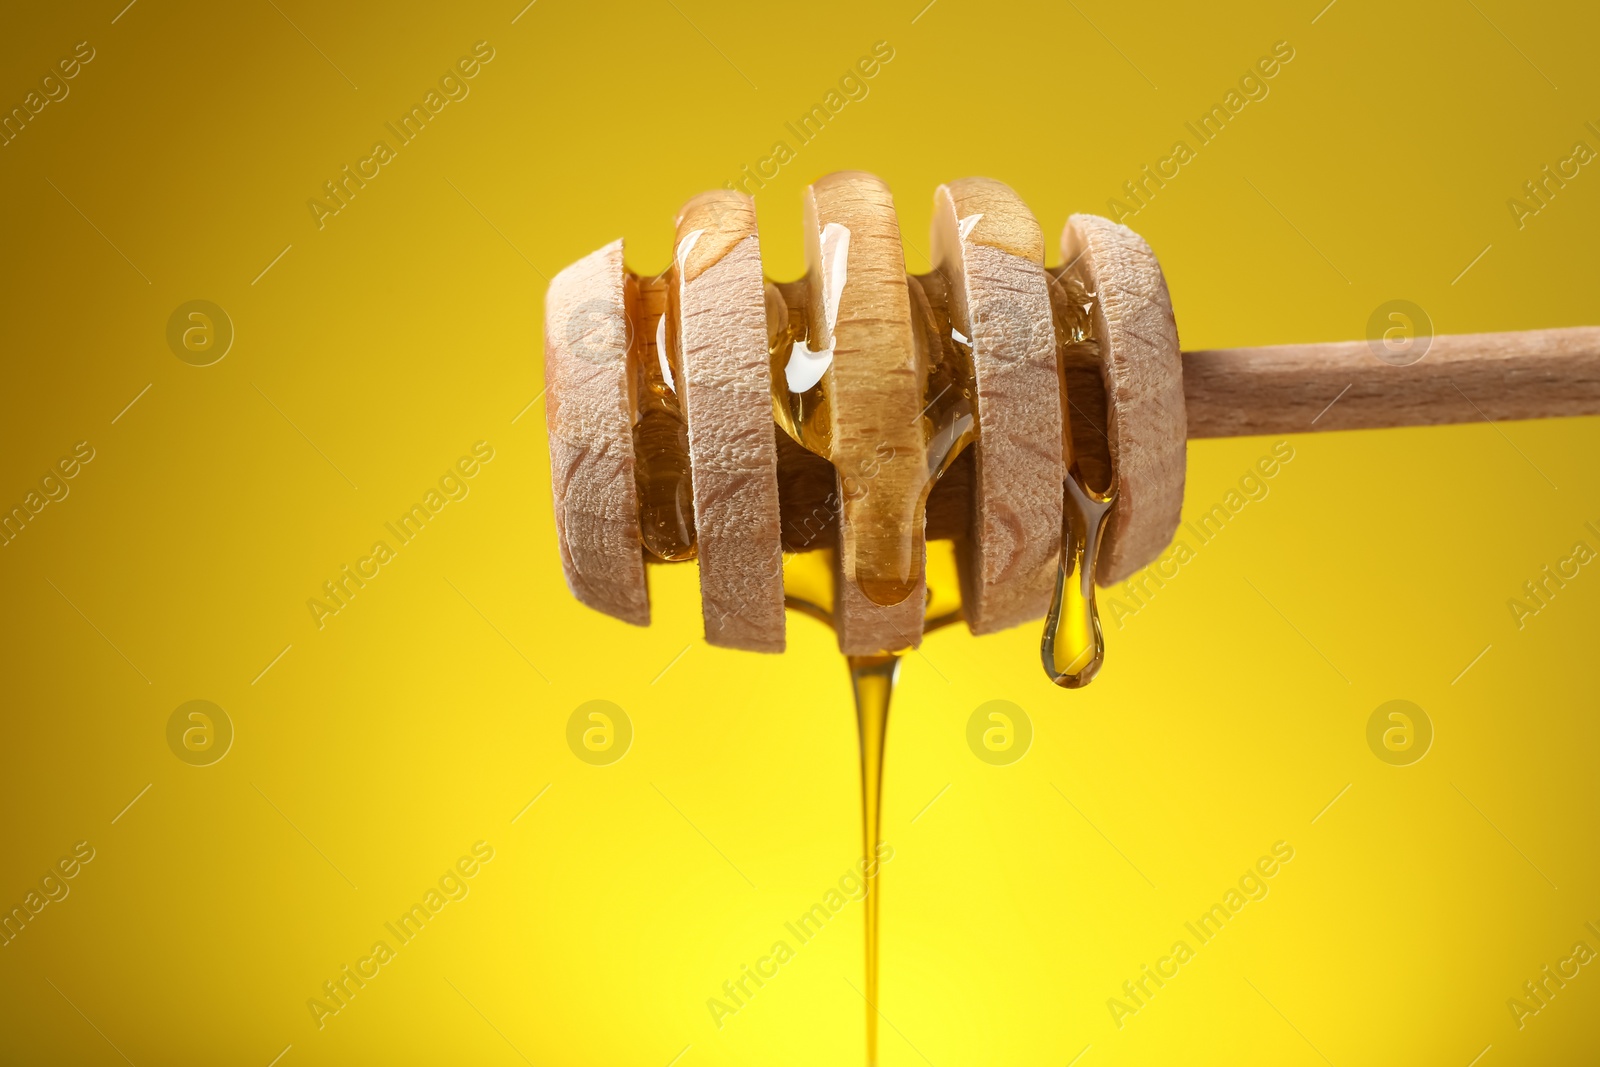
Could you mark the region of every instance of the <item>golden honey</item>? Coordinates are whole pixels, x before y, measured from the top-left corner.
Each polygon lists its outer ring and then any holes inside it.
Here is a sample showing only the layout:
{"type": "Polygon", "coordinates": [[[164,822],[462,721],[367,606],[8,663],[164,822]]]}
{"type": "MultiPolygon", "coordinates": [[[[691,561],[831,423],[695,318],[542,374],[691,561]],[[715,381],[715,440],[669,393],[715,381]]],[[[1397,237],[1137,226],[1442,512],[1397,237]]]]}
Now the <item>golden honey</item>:
{"type": "Polygon", "coordinates": [[[881,447],[869,463],[851,466],[832,441],[832,337],[849,273],[849,230],[835,222],[825,226],[821,242],[821,260],[806,279],[788,283],[766,283],[766,298],[774,417],[795,442],[835,464],[851,519],[845,536],[853,538],[854,582],[870,601],[887,607],[903,602],[920,583],[920,569],[914,560],[923,508],[933,484],[975,436],[975,395],[969,338],[952,319],[951,281],[942,270],[906,277],[913,341],[912,368],[921,386],[922,410],[916,418],[928,460],[925,475],[907,480],[876,479],[881,464],[895,461],[892,446],[885,455],[881,447]]]}
{"type": "Polygon", "coordinates": [[[1062,447],[1066,470],[1061,556],[1052,603],[1041,642],[1041,657],[1046,675],[1063,688],[1078,688],[1091,682],[1104,661],[1105,647],[1095,599],[1095,573],[1105,525],[1116,495],[1105,425],[1107,408],[1100,373],[1100,343],[1095,323],[1097,298],[1081,262],[1068,264],[1048,275],[1057,348],[1058,376],[1064,422],[1062,447]]]}
{"type": "MultiPolygon", "coordinates": [[[[882,786],[889,708],[900,660],[898,653],[881,653],[876,655],[849,657],[850,674],[857,712],[860,747],[862,806],[863,856],[874,856],[881,839],[882,786]]],[[[877,877],[866,879],[864,899],[866,1032],[868,1067],[875,1067],[877,1061],[878,1031],[880,890],[877,877]]]]}
{"type": "Polygon", "coordinates": [[[696,539],[687,429],[679,388],[683,376],[677,345],[677,291],[673,270],[646,280],[629,275],[627,289],[629,307],[633,309],[629,361],[633,377],[634,419],[633,423],[634,469],[639,501],[640,540],[653,557],[665,561],[685,561],[696,557],[696,539]]]}

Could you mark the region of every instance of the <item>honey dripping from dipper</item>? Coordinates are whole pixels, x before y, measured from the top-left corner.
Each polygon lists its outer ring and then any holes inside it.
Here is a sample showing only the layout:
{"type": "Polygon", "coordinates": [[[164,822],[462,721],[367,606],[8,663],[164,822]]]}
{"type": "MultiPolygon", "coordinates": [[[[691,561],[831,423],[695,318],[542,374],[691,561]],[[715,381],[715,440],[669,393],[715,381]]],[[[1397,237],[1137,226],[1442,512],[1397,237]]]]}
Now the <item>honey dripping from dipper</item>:
{"type": "MultiPolygon", "coordinates": [[[[922,515],[932,487],[976,437],[976,403],[970,323],[957,323],[952,278],[943,267],[905,278],[912,320],[913,366],[925,405],[917,419],[926,454],[926,471],[916,477],[872,481],[880,460],[893,461],[893,448],[862,458],[833,440],[830,389],[833,333],[850,270],[850,230],[830,221],[821,232],[819,260],[808,277],[790,283],[764,283],[774,422],[798,444],[840,469],[839,510],[850,513],[849,534],[839,537],[838,558],[854,564],[844,576],[874,605],[899,605],[915,590],[922,515]]],[[[1104,641],[1095,605],[1094,578],[1105,522],[1116,495],[1104,424],[1106,408],[1095,325],[1096,298],[1081,259],[1046,274],[1056,346],[1066,471],[1061,552],[1054,594],[1040,647],[1045,674],[1065,689],[1088,685],[1104,661],[1104,641]]],[[[694,559],[697,551],[687,424],[678,386],[682,374],[677,303],[679,263],[652,279],[627,274],[628,360],[632,376],[634,471],[638,494],[640,538],[650,558],[664,563],[694,559]]]]}
{"type": "MultiPolygon", "coordinates": [[[[902,652],[886,651],[875,654],[847,656],[859,734],[863,857],[875,857],[881,844],[882,788],[889,712],[902,652]]],[[[786,607],[835,627],[836,623],[833,607],[834,586],[837,576],[833,549],[824,548],[791,556],[784,569],[786,607]]],[[[864,878],[864,915],[867,1067],[877,1064],[881,895],[876,873],[864,878]]],[[[929,583],[923,628],[925,635],[961,620],[954,548],[947,541],[930,545],[928,563],[929,583]]]]}
{"type": "MultiPolygon", "coordinates": [[[[1063,455],[1067,471],[1061,554],[1053,601],[1041,643],[1043,666],[1053,682],[1067,689],[1088,685],[1103,664],[1105,648],[1095,600],[1094,577],[1104,526],[1116,494],[1103,422],[1106,408],[1094,321],[1096,299],[1079,260],[1048,274],[1063,416],[1063,455]]],[[[822,234],[821,315],[810,304],[808,281],[766,285],[775,419],[796,442],[830,461],[836,461],[830,433],[829,369],[833,351],[812,338],[829,336],[848,275],[849,232],[833,223],[822,234]]],[[[908,514],[918,516],[934,483],[976,436],[971,341],[952,321],[951,280],[942,269],[920,275],[908,275],[917,361],[927,403],[921,418],[928,456],[928,475],[917,499],[883,501],[871,513],[872,520],[886,524],[908,514]]],[[[876,558],[858,550],[855,580],[863,593],[876,604],[896,604],[910,592],[905,582],[890,578],[895,561],[876,558]]],[[[909,554],[912,537],[908,528],[899,539],[909,554]]]]}
{"type": "MultiPolygon", "coordinates": [[[[569,589],[584,603],[638,626],[650,622],[646,562],[698,559],[708,643],[771,653],[784,649],[786,611],[812,615],[835,629],[847,656],[859,728],[865,928],[867,1063],[877,1063],[880,883],[864,857],[879,855],[889,707],[901,658],[925,634],[964,618],[976,634],[1005,628],[1040,612],[1053,563],[1056,578],[1040,652],[1047,675],[1062,688],[1084,687],[1098,674],[1106,651],[1095,604],[1095,577],[1117,578],[1153,561],[1180,521],[1187,439],[1304,431],[1337,383],[1376,381],[1368,342],[1181,352],[1165,280],[1149,246],[1124,226],[1092,215],[1072,215],[1061,237],[1066,267],[1045,271],[1038,223],[1003,183],[963,178],[935,194],[934,271],[908,276],[889,192],[873,175],[849,171],[822,178],[807,191],[807,277],[776,284],[762,274],[753,203],[737,191],[698,196],[679,217],[679,247],[668,273],[647,281],[626,271],[619,240],[572,264],[552,281],[547,303],[548,414],[558,538],[569,589]],[[1283,401],[1250,409],[1240,390],[1281,393],[1283,401]]],[[[1514,418],[1596,414],[1600,327],[1579,328],[1439,338],[1453,358],[1383,378],[1385,404],[1335,417],[1321,429],[1470,421],[1484,412],[1457,387],[1463,405],[1437,387],[1441,373],[1477,362],[1500,377],[1514,418]]]]}
{"type": "MultiPolygon", "coordinates": [[[[829,375],[833,352],[828,344],[849,270],[849,230],[831,222],[822,232],[820,278],[766,286],[774,419],[798,444],[837,464],[831,433],[829,375]],[[814,307],[811,293],[821,293],[822,308],[814,307]]],[[[1104,647],[1094,601],[1093,574],[1105,518],[1115,490],[1096,491],[1088,487],[1111,470],[1103,430],[1083,416],[1082,445],[1066,430],[1061,441],[1069,472],[1061,556],[1053,603],[1043,638],[1044,667],[1052,682],[1071,689],[1089,683],[1103,661],[1104,647]]],[[[927,475],[916,498],[873,501],[868,521],[893,524],[904,516],[920,517],[934,483],[975,438],[975,390],[970,339],[953,320],[951,277],[939,269],[906,278],[912,309],[915,366],[923,382],[922,432],[927,451],[927,475]]],[[[834,582],[852,580],[872,602],[891,605],[903,601],[915,586],[905,581],[903,563],[914,547],[913,529],[899,529],[900,553],[885,559],[872,553],[883,541],[866,538],[856,552],[856,575],[844,575],[833,550],[823,549],[793,555],[785,566],[786,606],[836,627],[834,582]]],[[[885,649],[875,654],[847,656],[860,740],[863,855],[873,856],[881,842],[882,782],[890,704],[903,649],[885,649]]],[[[1094,301],[1081,272],[1068,266],[1049,278],[1063,410],[1070,381],[1093,377],[1081,387],[1102,398],[1093,321],[1094,301]]],[[[930,543],[922,627],[924,635],[962,619],[954,556],[950,542],[930,543]]],[[[876,878],[868,878],[864,898],[867,1061],[877,1064],[880,892],[876,878]]],[[[841,492],[852,493],[848,478],[841,477],[841,492]]]]}
{"type": "MultiPolygon", "coordinates": [[[[924,601],[920,621],[924,635],[963,619],[955,544],[950,539],[923,543],[923,515],[933,487],[977,436],[977,397],[970,323],[965,321],[956,280],[941,264],[926,274],[905,276],[912,328],[911,365],[923,404],[916,421],[927,463],[915,476],[877,479],[878,463],[893,462],[894,448],[863,449],[862,443],[834,441],[831,392],[834,330],[850,273],[850,230],[829,222],[820,234],[818,259],[808,277],[789,283],[764,282],[773,420],[795,444],[831,463],[838,474],[837,512],[851,521],[832,525],[833,542],[793,553],[784,564],[785,606],[838,629],[841,583],[849,583],[873,604],[893,607],[919,591],[924,601]]],[[[1072,264],[1047,273],[1064,429],[1061,443],[1067,476],[1057,581],[1042,641],[1042,662],[1051,681],[1070,689],[1088,684],[1103,663],[1104,645],[1095,608],[1093,576],[1106,518],[1116,496],[1104,426],[1105,392],[1100,378],[1095,296],[1085,270],[1072,264]]],[[[625,287],[629,332],[627,343],[640,541],[656,563],[696,559],[697,545],[687,425],[681,391],[679,255],[667,272],[650,279],[628,272],[625,287]]],[[[902,655],[914,642],[909,634],[901,645],[847,657],[859,733],[862,855],[873,857],[882,843],[883,778],[890,705],[902,655]]],[[[877,1063],[881,888],[875,875],[866,879],[864,907],[867,1063],[877,1063]]]]}
{"type": "Polygon", "coordinates": [[[1063,423],[1063,453],[1066,469],[1061,556],[1053,599],[1041,643],[1042,664],[1052,681],[1065,688],[1080,688],[1093,680],[1104,660],[1105,646],[1096,604],[1094,578],[1106,520],[1117,494],[1104,427],[1094,422],[1089,411],[1105,413],[1104,386],[1099,373],[1099,340],[1095,328],[1096,295],[1089,287],[1079,260],[1048,275],[1057,348],[1063,423]]]}

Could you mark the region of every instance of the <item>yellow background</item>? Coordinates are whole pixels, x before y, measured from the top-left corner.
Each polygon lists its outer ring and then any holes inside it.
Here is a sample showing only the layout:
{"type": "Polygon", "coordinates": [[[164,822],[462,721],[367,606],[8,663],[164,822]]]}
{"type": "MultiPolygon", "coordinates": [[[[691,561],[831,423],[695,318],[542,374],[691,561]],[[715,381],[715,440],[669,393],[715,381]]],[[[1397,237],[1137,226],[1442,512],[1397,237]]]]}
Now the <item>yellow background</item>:
{"type": "MultiPolygon", "coordinates": [[[[933,187],[969,173],[1011,182],[1053,235],[1070,211],[1098,211],[1281,39],[1297,54],[1253,103],[1131,222],[1162,257],[1186,348],[1357,338],[1380,302],[1413,299],[1444,333],[1594,324],[1600,179],[1589,166],[1519,231],[1505,203],[1600,120],[1592,4],[1266,4],[731,3],[334,5],[100,0],[15,9],[0,36],[0,105],[10,109],[81,39],[97,56],[0,156],[5,211],[0,501],[9,510],[81,439],[97,456],[0,556],[6,618],[0,901],[8,911],[80,839],[97,854],[0,956],[0,1060],[9,1063],[381,1063],[789,1065],[860,1062],[860,908],[852,905],[719,1031],[705,1003],[828,889],[858,856],[854,731],[844,671],[820,625],[794,617],[789,654],[767,659],[703,644],[693,566],[654,571],[655,626],[637,631],[580,608],[562,586],[550,514],[539,352],[546,278],[619,234],[637,270],[665,265],[675,208],[754,163],[880,39],[895,58],[757,197],[770,272],[800,272],[799,190],[840,167],[876,171],[897,191],[911,270],[923,270],[933,187]],[[496,850],[469,887],[321,1030],[305,1005],[479,839],[496,850]],[[305,605],[481,439],[496,455],[424,533],[319,631],[305,605]],[[480,39],[496,50],[470,87],[321,230],[306,205],[480,39]],[[227,358],[204,369],[180,363],[164,341],[172,309],[197,297],[226,308],[237,334],[227,358]],[[636,737],[621,763],[585,766],[565,746],[566,717],[592,698],[625,707],[636,737]],[[166,746],[167,717],[192,698],[224,707],[237,737],[215,766],[185,766],[166,746]]],[[[1600,1053],[1600,976],[1589,966],[1519,1032],[1505,1003],[1600,921],[1596,699],[1600,578],[1591,564],[1519,632],[1505,603],[1600,521],[1599,422],[1580,420],[1294,437],[1295,460],[1120,631],[1098,682],[1072,694],[1044,681],[1033,627],[981,640],[948,630],[906,661],[890,734],[884,879],[883,1063],[891,1065],[1232,1063],[1561,1064],[1600,1053]],[[1119,1030],[1105,1006],[1279,839],[1296,850],[1271,887],[1119,1030]],[[1367,716],[1393,697],[1421,704],[1437,735],[1420,764],[1388,767],[1366,748],[1367,716]],[[1034,748],[1009,768],[980,763],[964,742],[972,709],[1001,698],[1028,710],[1034,748]]],[[[1199,442],[1190,449],[1189,508],[1210,507],[1274,441],[1199,442]]]]}

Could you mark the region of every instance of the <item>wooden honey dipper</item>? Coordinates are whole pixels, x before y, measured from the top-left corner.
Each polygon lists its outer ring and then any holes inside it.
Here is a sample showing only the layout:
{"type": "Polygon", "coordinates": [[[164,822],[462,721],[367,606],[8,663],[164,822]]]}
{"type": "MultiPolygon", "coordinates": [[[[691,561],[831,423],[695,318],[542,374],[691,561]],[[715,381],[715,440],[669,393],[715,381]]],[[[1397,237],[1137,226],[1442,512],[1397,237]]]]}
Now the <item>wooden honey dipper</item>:
{"type": "Polygon", "coordinates": [[[1150,248],[1130,229],[1094,215],[1072,215],[1061,237],[1062,268],[1047,269],[1041,227],[1009,186],[984,178],[954,181],[936,190],[930,274],[909,277],[888,187],[868,173],[842,172],[821,179],[805,191],[806,278],[778,286],[763,279],[753,200],[732,190],[699,195],[678,213],[673,264],[652,279],[627,271],[620,239],[562,270],[547,291],[545,371],[557,533],[566,580],[579,601],[629,623],[649,624],[645,560],[698,557],[707,642],[769,653],[785,647],[784,553],[834,548],[834,622],[842,652],[856,656],[916,646],[924,630],[926,538],[955,541],[964,617],[975,635],[1038,619],[1071,595],[1074,565],[1092,618],[1092,584],[1114,585],[1153,560],[1170,542],[1181,516],[1187,438],[1600,414],[1600,327],[1434,337],[1423,361],[1391,366],[1366,341],[1181,352],[1164,277],[1150,248]]]}

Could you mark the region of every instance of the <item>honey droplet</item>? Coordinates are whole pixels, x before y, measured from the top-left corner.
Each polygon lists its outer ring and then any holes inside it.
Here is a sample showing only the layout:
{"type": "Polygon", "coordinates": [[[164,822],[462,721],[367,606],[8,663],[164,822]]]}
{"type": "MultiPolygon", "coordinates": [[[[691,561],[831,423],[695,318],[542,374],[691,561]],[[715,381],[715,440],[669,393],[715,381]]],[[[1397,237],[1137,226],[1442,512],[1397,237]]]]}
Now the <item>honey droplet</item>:
{"type": "Polygon", "coordinates": [[[1104,662],[1105,646],[1096,604],[1094,576],[1106,519],[1115,498],[1115,491],[1102,495],[1085,488],[1078,468],[1073,468],[1064,484],[1066,504],[1063,528],[1063,550],[1051,607],[1040,648],[1045,671],[1054,683],[1065,688],[1079,688],[1091,682],[1104,662]]]}
{"type": "Polygon", "coordinates": [[[1062,549],[1053,599],[1041,643],[1041,656],[1046,673],[1054,683],[1065,688],[1081,688],[1094,679],[1104,661],[1105,646],[1095,598],[1095,576],[1107,518],[1117,495],[1106,428],[1106,397],[1100,369],[1100,340],[1096,326],[1098,298],[1081,258],[1047,274],[1056,337],[1059,380],[1063,414],[1063,456],[1068,473],[1064,486],[1062,549]]]}

